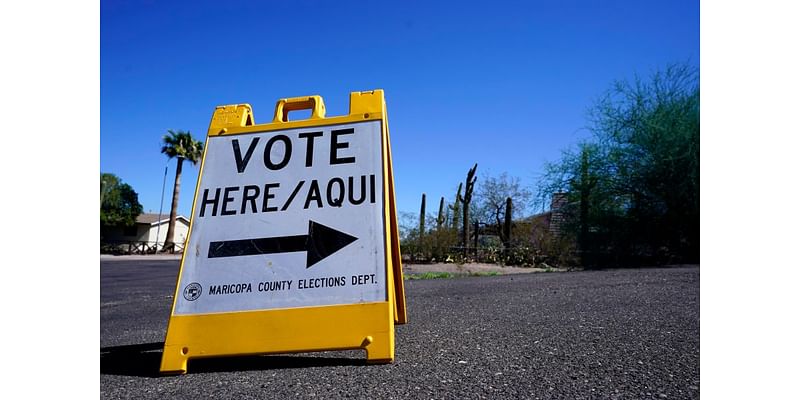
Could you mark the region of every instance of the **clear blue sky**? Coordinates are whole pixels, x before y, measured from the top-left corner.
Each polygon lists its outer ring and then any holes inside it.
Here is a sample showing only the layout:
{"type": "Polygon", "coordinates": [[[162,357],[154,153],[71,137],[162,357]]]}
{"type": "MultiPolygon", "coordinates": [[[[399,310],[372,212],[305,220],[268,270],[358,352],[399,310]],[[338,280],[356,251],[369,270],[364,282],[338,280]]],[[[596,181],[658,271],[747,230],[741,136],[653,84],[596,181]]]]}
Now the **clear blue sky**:
{"type": "MultiPolygon", "coordinates": [[[[421,193],[427,193],[429,211],[438,206],[440,195],[450,201],[472,164],[478,162],[479,177],[507,172],[533,189],[545,162],[558,159],[561,151],[586,136],[586,109],[615,80],[643,76],[672,62],[687,62],[700,67],[700,1],[622,1],[416,2],[283,1],[279,2],[135,1],[102,1],[101,5],[100,170],[116,174],[137,191],[145,212],[158,212],[166,157],[160,153],[161,138],[169,128],[187,130],[203,141],[215,105],[251,103],[257,123],[269,122],[277,98],[317,94],[324,98],[328,116],[348,113],[350,91],[385,89],[393,151],[399,211],[418,212],[421,193]]],[[[184,166],[179,213],[189,216],[198,167],[184,166]]],[[[168,213],[176,160],[170,161],[163,212],[168,213]]]]}

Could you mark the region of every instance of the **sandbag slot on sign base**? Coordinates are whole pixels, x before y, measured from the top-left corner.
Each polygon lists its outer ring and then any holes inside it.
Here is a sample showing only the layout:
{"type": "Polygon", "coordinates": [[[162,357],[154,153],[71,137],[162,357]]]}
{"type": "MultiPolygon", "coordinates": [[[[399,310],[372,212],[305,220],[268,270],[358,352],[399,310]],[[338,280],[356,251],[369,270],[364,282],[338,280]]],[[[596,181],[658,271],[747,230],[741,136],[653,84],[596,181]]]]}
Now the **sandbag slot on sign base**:
{"type": "Polygon", "coordinates": [[[291,111],[306,110],[311,109],[311,115],[309,119],[318,119],[325,118],[325,107],[321,96],[317,95],[309,96],[287,98],[281,99],[277,101],[273,123],[288,122],[288,113],[291,111]]]}
{"type": "Polygon", "coordinates": [[[243,127],[256,125],[255,124],[252,108],[249,104],[236,104],[216,107],[209,126],[209,133],[218,134],[222,134],[227,133],[229,127],[243,127]]]}

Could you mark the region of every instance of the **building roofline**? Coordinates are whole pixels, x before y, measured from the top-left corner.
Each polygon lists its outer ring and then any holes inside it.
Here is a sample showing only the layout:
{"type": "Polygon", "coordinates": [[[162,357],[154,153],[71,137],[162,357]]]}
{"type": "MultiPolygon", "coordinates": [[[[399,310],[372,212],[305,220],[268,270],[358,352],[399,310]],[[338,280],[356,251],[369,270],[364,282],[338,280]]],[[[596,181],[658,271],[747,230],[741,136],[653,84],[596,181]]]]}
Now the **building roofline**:
{"type": "MultiPolygon", "coordinates": [[[[169,214],[165,214],[165,218],[157,219],[159,218],[158,214],[146,213],[138,215],[136,223],[144,225],[154,226],[165,223],[169,223],[169,214]],[[151,219],[156,219],[150,222],[147,221],[151,219]],[[146,220],[139,220],[144,219],[146,220]]],[[[182,219],[187,225],[190,223],[189,219],[182,215],[178,215],[175,220],[182,219]]]]}

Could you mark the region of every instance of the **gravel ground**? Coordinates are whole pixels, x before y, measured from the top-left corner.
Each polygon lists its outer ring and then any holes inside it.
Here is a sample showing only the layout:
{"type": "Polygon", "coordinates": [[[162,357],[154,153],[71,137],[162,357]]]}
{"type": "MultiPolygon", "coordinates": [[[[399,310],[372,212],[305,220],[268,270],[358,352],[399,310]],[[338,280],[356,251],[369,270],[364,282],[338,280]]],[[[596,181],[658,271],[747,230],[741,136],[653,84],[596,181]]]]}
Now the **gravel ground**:
{"type": "Polygon", "coordinates": [[[189,375],[162,377],[157,374],[177,269],[176,260],[101,260],[101,398],[188,398],[402,398],[632,398],[698,398],[700,350],[699,291],[700,267],[523,274],[405,281],[410,323],[396,327],[396,362],[388,365],[365,365],[363,351],[357,351],[198,360],[189,363],[189,375]]]}

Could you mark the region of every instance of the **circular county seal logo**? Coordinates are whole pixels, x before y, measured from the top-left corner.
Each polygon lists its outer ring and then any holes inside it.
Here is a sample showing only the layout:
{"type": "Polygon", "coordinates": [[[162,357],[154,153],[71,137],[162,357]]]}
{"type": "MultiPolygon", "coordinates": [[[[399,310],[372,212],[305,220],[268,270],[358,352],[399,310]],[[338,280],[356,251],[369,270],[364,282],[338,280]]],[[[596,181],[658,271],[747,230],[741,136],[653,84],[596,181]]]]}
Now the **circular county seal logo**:
{"type": "Polygon", "coordinates": [[[183,292],[184,298],[189,301],[193,301],[200,297],[202,293],[202,288],[199,283],[193,282],[186,286],[183,292]]]}

